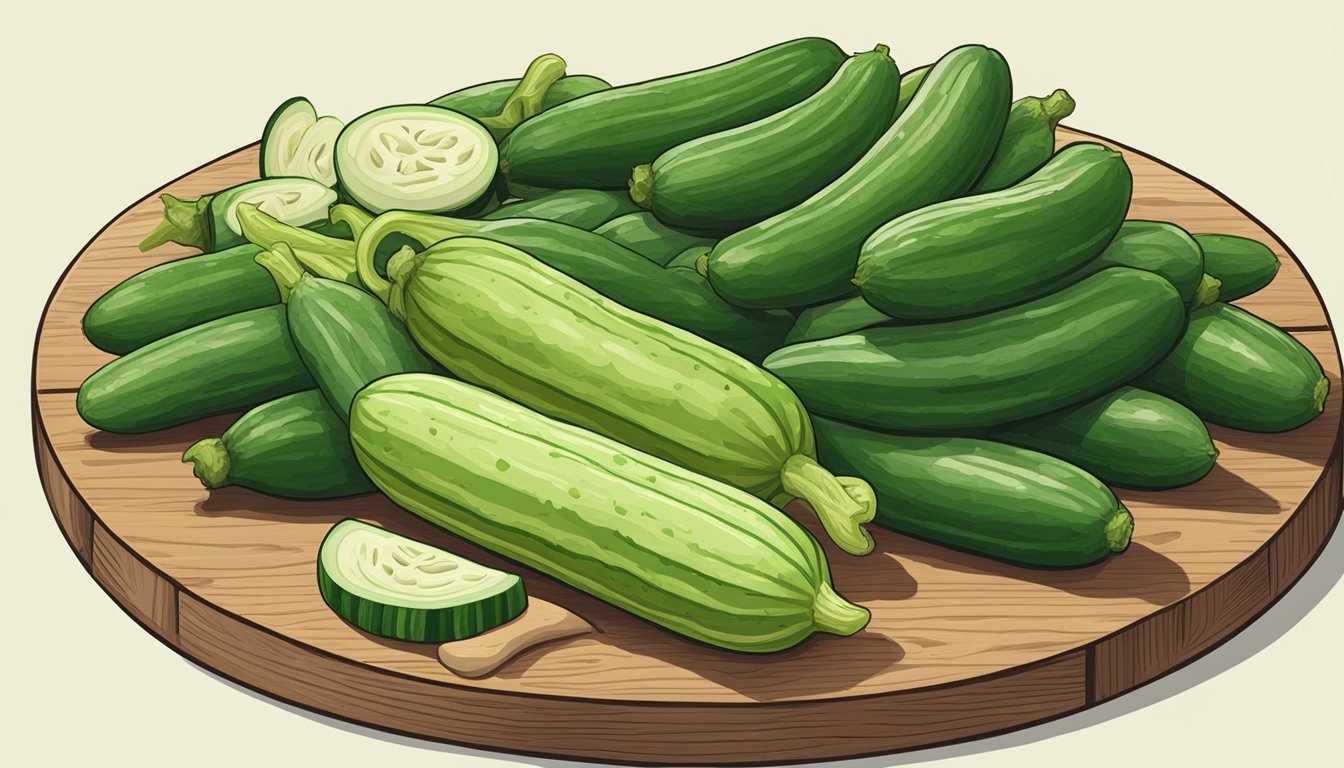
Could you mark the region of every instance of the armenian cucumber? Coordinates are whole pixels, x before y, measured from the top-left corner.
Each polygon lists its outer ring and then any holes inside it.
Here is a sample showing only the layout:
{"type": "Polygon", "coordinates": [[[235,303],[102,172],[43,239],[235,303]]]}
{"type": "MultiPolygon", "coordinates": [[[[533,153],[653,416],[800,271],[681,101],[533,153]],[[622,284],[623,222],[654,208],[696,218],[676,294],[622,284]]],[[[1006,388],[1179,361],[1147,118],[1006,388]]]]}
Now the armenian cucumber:
{"type": "Polygon", "coordinates": [[[77,397],[77,409],[83,419],[95,428],[110,432],[139,433],[166,428],[209,416],[245,409],[315,385],[290,342],[283,305],[273,305],[220,318],[159,339],[107,364],[83,381],[77,397]]]}
{"type": "Polygon", "coordinates": [[[877,229],[863,244],[853,281],[869,304],[892,317],[916,320],[937,320],[977,314],[1017,304],[1040,295],[1045,283],[1073,271],[1101,253],[1117,232],[1128,210],[1133,180],[1122,154],[1096,143],[1075,143],[1064,149],[1026,180],[1009,188],[934,204],[900,217],[877,229]]]}
{"type": "Polygon", "coordinates": [[[884,44],[872,51],[851,56],[821,89],[799,103],[746,125],[699,137],[663,152],[650,164],[635,166],[629,184],[631,198],[671,227],[717,236],[728,234],[791,208],[836,179],[858,160],[890,125],[900,86],[899,73],[884,44]]]}
{"type": "Polygon", "coordinates": [[[614,219],[640,210],[626,194],[605,190],[574,189],[557,191],[531,200],[522,200],[507,204],[481,217],[484,221],[511,218],[529,218],[553,221],[588,230],[592,230],[614,219]]]}
{"type": "Polygon", "coordinates": [[[1187,406],[1207,422],[1251,432],[1277,432],[1295,429],[1322,413],[1330,384],[1316,358],[1292,336],[1250,313],[1221,302],[1191,312],[1188,329],[1170,354],[1136,381],[1136,385],[1164,395],[1187,406]]]}
{"type": "Polygon", "coordinates": [[[632,168],[685,141],[755,121],[798,102],[817,91],[840,66],[846,56],[830,41],[817,38],[804,38],[784,43],[708,69],[604,90],[547,110],[514,130],[501,146],[500,169],[511,187],[516,184],[559,189],[578,187],[625,190],[632,168]]]}
{"type": "MultiPolygon", "coordinates": [[[[860,526],[872,517],[871,491],[861,479],[832,477],[815,463],[810,423],[801,403],[782,382],[746,360],[695,335],[624,306],[514,247],[478,237],[460,237],[441,241],[416,255],[407,247],[388,263],[390,283],[375,272],[361,237],[360,276],[368,288],[404,320],[412,336],[429,355],[463,380],[488,387],[548,416],[563,419],[770,500],[797,497],[806,499],[840,547],[857,554],[872,550],[872,539],[860,526]]],[[[655,272],[694,281],[684,270],[665,270],[644,261],[655,272]]]]}
{"type": "Polygon", "coordinates": [[[1058,89],[1045,97],[1026,97],[1016,100],[1010,107],[1003,135],[995,152],[983,174],[971,189],[972,194],[990,192],[1009,187],[1026,178],[1047,163],[1055,152],[1055,130],[1060,120],[1072,114],[1076,104],[1066,91],[1058,89]]]}
{"type": "Polygon", "coordinates": [[[281,497],[305,499],[336,498],[377,491],[360,467],[351,447],[345,423],[330,407],[320,392],[309,390],[285,396],[255,407],[244,414],[220,436],[200,440],[185,451],[182,460],[193,465],[193,472],[207,489],[233,485],[281,497]]]}
{"type": "Polygon", "coordinates": [[[870,328],[853,334],[788,346],[770,355],[763,364],[792,388],[812,413],[880,428],[914,432],[930,432],[987,427],[1025,419],[1096,397],[1127,382],[1157,363],[1177,341],[1185,326],[1185,308],[1174,288],[1165,279],[1145,271],[1113,267],[1047,297],[978,317],[922,325],[870,328]]]}
{"type": "Polygon", "coordinates": [[[1219,297],[1222,301],[1229,302],[1255,293],[1270,284],[1279,270],[1280,262],[1272,250],[1265,244],[1252,239],[1229,235],[1215,234],[1198,234],[1193,237],[1202,248],[1204,256],[1204,271],[1221,281],[1219,297]]]}
{"type": "Polygon", "coordinates": [[[834,471],[861,474],[872,482],[878,497],[877,523],[892,530],[979,555],[1031,567],[1062,568],[1088,566],[1128,547],[1133,529],[1133,516],[1100,481],[1073,465],[1034,451],[979,439],[885,434],[822,418],[814,418],[820,462],[834,471]]]}
{"type": "Polygon", "coordinates": [[[1012,87],[1007,64],[996,50],[974,45],[954,49],[933,66],[908,107],[876,142],[846,173],[795,207],[722,239],[709,254],[703,269],[715,291],[734,304],[755,308],[786,308],[812,305],[845,296],[854,289],[851,283],[862,244],[881,224],[917,209],[964,194],[983,171],[1002,135],[1012,87]]]}
{"type": "Polygon", "coordinates": [[[1173,488],[1195,482],[1210,472],[1218,453],[1203,422],[1190,410],[1167,397],[1125,385],[1099,398],[1017,424],[985,431],[979,436],[1039,451],[1072,463],[1108,484],[1147,489],[1173,488]]]}
{"type": "Polygon", "coordinates": [[[742,491],[584,429],[545,417],[497,395],[447,378],[408,373],[379,380],[356,396],[349,425],[355,453],[368,475],[396,504],[437,526],[686,637],[731,650],[765,653],[791,647],[815,632],[850,635],[867,624],[868,611],[845,600],[833,591],[825,555],[813,538],[783,513],[742,491]]]}
{"type": "MultiPolygon", "coordinates": [[[[499,115],[508,99],[521,81],[516,78],[485,83],[461,89],[432,100],[430,105],[452,109],[477,119],[499,115]]],[[[546,92],[542,104],[542,110],[549,109],[588,94],[609,89],[611,84],[597,77],[585,75],[568,75],[555,82],[546,92]]]]}
{"type": "Polygon", "coordinates": [[[593,230],[598,234],[644,256],[660,266],[665,266],[679,254],[693,247],[710,247],[715,240],[679,231],[661,222],[652,212],[641,211],[616,218],[593,230]]]}

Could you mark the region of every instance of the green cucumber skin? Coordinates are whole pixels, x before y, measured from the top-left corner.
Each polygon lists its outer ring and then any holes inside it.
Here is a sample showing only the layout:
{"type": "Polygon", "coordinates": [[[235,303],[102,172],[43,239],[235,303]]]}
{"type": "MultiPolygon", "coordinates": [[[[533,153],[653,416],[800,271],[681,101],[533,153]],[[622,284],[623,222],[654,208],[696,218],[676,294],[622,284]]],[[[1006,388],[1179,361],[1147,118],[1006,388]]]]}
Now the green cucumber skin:
{"type": "Polygon", "coordinates": [[[355,400],[349,429],[356,454],[373,481],[397,504],[430,523],[687,637],[736,651],[767,652],[790,647],[814,632],[813,605],[830,590],[826,558],[814,540],[787,516],[752,496],[578,427],[547,418],[492,393],[440,377],[409,375],[385,378],[369,386],[355,400]]]}
{"type": "Polygon", "coordinates": [[[885,434],[814,416],[820,462],[831,471],[855,474],[866,478],[878,493],[877,523],[895,531],[982,556],[1030,567],[1061,568],[1086,566],[1107,558],[1113,550],[1106,538],[1107,524],[1118,514],[1126,514],[1112,492],[1097,479],[1066,462],[1029,450],[974,438],[885,434]]]}
{"type": "Polygon", "coordinates": [[[1010,107],[1003,135],[987,168],[971,190],[971,194],[981,194],[1009,187],[1028,177],[1048,162],[1055,153],[1055,129],[1060,119],[1072,113],[1075,104],[1065,91],[1057,91],[1048,97],[1025,97],[1014,102],[1010,107]]]}
{"type": "Polygon", "coordinates": [[[890,126],[901,83],[896,66],[884,49],[851,56],[827,83],[803,101],[754,122],[680,144],[659,155],[652,163],[651,209],[660,221],[683,230],[723,236],[792,208],[838,178],[860,158],[890,126]]]}
{"type": "Polygon", "coordinates": [[[964,194],[983,171],[1000,139],[1010,101],[1011,80],[1006,62],[997,51],[979,46],[965,46],[948,53],[932,68],[909,105],[877,142],[843,175],[796,207],[722,239],[709,255],[706,274],[715,290],[730,302],[749,308],[772,309],[808,306],[849,295],[861,245],[876,228],[901,215],[964,194]]]}
{"type": "Polygon", "coordinates": [[[806,309],[799,313],[785,340],[785,344],[790,345],[842,335],[870,327],[894,322],[893,318],[872,306],[861,295],[838,300],[806,309]]]}
{"type": "Polygon", "coordinates": [[[279,303],[279,294],[270,275],[253,261],[261,247],[247,244],[219,252],[189,257],[158,265],[131,276],[99,298],[83,316],[84,334],[95,347],[114,354],[126,354],[161,338],[197,325],[229,315],[279,303]]]}
{"type": "MultiPolygon", "coordinates": [[[[484,83],[455,91],[433,100],[428,104],[455,110],[477,119],[498,116],[506,101],[521,80],[515,78],[484,83]]],[[[597,77],[585,75],[570,75],[556,81],[546,93],[542,103],[542,109],[546,110],[588,94],[610,89],[610,84],[597,77]]]]}
{"type": "Polygon", "coordinates": [[[1040,295],[1056,291],[1105,269],[1118,266],[1145,270],[1162,276],[1175,287],[1188,307],[1194,300],[1205,270],[1204,253],[1196,239],[1181,228],[1169,222],[1140,220],[1126,220],[1120,227],[1115,237],[1100,255],[1073,272],[1063,275],[1045,285],[1040,295]]]}
{"type": "Polygon", "coordinates": [[[746,310],[732,306],[716,295],[701,275],[685,270],[666,270],[646,258],[598,234],[552,222],[526,219],[511,219],[490,223],[474,235],[516,247],[551,267],[574,278],[624,306],[686,330],[757,362],[781,343],[793,320],[789,314],[746,310]]]}
{"type": "Polygon", "coordinates": [[[712,247],[704,246],[695,246],[680,252],[676,255],[663,266],[668,269],[686,269],[696,273],[696,265],[700,258],[708,253],[712,247]]]}
{"type": "Polygon", "coordinates": [[[1132,177],[1122,154],[1099,144],[1078,142],[1062,150],[1042,168],[1021,183],[1002,190],[937,203],[897,218],[875,231],[862,245],[854,281],[869,304],[895,318],[913,320],[940,320],[977,314],[1013,305],[1040,296],[1045,283],[1072,272],[1101,253],[1115,235],[1126,215],[1132,191],[1132,177]]]}
{"type": "Polygon", "coordinates": [[[442,372],[441,368],[420,351],[401,322],[376,298],[364,291],[338,281],[305,275],[292,287],[288,302],[287,322],[291,338],[303,362],[329,404],[343,423],[348,418],[350,406],[357,392],[372,381],[392,374],[418,372],[442,372]]]}
{"type": "Polygon", "coordinates": [[[931,69],[931,65],[926,65],[903,73],[900,82],[897,102],[893,114],[893,119],[900,116],[909,105],[918,89],[922,84],[931,69]]]}
{"type": "Polygon", "coordinates": [[[229,455],[227,483],[279,497],[302,499],[327,499],[370,493],[377,490],[361,469],[350,444],[346,426],[317,390],[307,390],[279,398],[255,407],[245,413],[220,436],[229,455]]]}
{"type": "Polygon", "coordinates": [[[576,187],[624,190],[633,167],[653,161],[660,153],[691,139],[749,123],[797,103],[819,89],[839,67],[846,57],[832,42],[817,38],[804,38],[777,45],[710,68],[601,91],[551,109],[525,122],[512,132],[501,148],[501,169],[510,183],[557,189],[576,187]]]}
{"type": "Polygon", "coordinates": [[[1196,482],[1212,469],[1218,453],[1202,420],[1192,411],[1167,397],[1126,385],[1099,398],[1015,425],[983,431],[979,436],[1044,453],[1072,463],[1110,485],[1153,490],[1173,488],[1196,482]]]}
{"type": "Polygon", "coordinates": [[[1156,364],[1175,344],[1185,327],[1185,305],[1167,280],[1145,271],[1113,267],[1050,296],[986,315],[947,322],[867,329],[853,334],[785,347],[769,356],[763,364],[795,390],[811,413],[879,428],[913,432],[934,432],[988,427],[1025,419],[1094,398],[1127,382],[1156,364]]]}
{"type": "Polygon", "coordinates": [[[485,220],[496,220],[510,218],[529,218],[553,221],[587,230],[593,230],[614,219],[640,210],[626,194],[604,190],[574,189],[557,191],[537,198],[509,203],[481,217],[485,220]]]}
{"type": "Polygon", "coordinates": [[[652,212],[641,211],[614,218],[594,230],[598,234],[647,258],[659,266],[665,266],[678,255],[691,248],[711,248],[715,240],[683,232],[668,226],[657,218],[652,212]]]}
{"type": "Polygon", "coordinates": [[[1268,246],[1253,239],[1221,234],[1198,234],[1193,237],[1203,249],[1204,259],[1204,271],[1221,281],[1219,296],[1222,301],[1229,302],[1257,292],[1270,284],[1278,272],[1280,265],[1278,258],[1268,246]]]}
{"type": "Polygon", "coordinates": [[[1251,432],[1279,432],[1295,429],[1320,415],[1330,385],[1315,357],[1292,336],[1246,311],[1221,302],[1191,311],[1188,329],[1168,355],[1134,383],[1171,398],[1194,410],[1205,421],[1227,427],[1251,432]]]}
{"type": "Polygon", "coordinates": [[[289,337],[283,305],[275,305],[219,318],[160,339],[103,366],[82,383],[77,398],[77,409],[86,422],[100,430],[122,433],[141,433],[170,427],[214,415],[245,409],[314,386],[289,337]]]}

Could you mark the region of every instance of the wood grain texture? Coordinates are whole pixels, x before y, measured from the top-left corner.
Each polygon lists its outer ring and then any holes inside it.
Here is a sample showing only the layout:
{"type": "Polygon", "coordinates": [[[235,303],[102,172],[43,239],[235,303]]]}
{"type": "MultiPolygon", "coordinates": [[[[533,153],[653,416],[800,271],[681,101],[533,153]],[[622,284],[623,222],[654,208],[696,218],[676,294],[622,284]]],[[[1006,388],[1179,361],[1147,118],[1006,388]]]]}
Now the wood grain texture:
{"type": "MultiPolygon", "coordinates": [[[[838,590],[873,611],[872,623],[854,637],[816,636],[793,650],[764,657],[725,652],[683,640],[528,569],[514,565],[424,523],[376,496],[317,503],[289,502],[229,487],[206,493],[178,457],[189,443],[227,428],[228,416],[146,435],[120,436],[92,431],[74,412],[74,388],[109,357],[89,347],[78,327],[83,311],[103,290],[136,271],[187,251],[138,253],[134,246],[158,217],[154,199],[135,204],[90,244],[56,288],[39,335],[34,364],[34,440],[42,479],[58,523],[82,561],[113,598],[151,632],[196,661],[252,688],[334,716],[404,733],[489,748],[627,762],[755,762],[820,759],[916,748],[994,733],[1065,714],[1140,686],[1205,653],[1262,612],[1310,566],[1340,513],[1340,360],[1324,311],[1300,267],[1282,243],[1215,193],[1152,160],[1127,150],[1136,181],[1132,216],[1168,219],[1194,230],[1243,234],[1273,243],[1284,265],[1273,286],[1239,304],[1286,328],[1318,356],[1333,385],[1324,415],[1299,430],[1274,436],[1211,429],[1221,455],[1210,477],[1175,492],[1121,492],[1136,518],[1135,542],[1125,554],[1085,570],[1041,571],[1003,565],[877,530],[877,552],[863,559],[826,549],[838,590]],[[436,646],[394,642],[369,636],[341,622],[322,602],[313,577],[316,550],[330,524],[355,516],[523,575],[531,596],[570,609],[599,631],[532,649],[480,680],[458,677],[438,663],[436,646]]],[[[199,195],[255,175],[255,148],[246,148],[168,186],[176,194],[199,195]]],[[[790,508],[796,519],[818,532],[806,510],[790,508]]]]}

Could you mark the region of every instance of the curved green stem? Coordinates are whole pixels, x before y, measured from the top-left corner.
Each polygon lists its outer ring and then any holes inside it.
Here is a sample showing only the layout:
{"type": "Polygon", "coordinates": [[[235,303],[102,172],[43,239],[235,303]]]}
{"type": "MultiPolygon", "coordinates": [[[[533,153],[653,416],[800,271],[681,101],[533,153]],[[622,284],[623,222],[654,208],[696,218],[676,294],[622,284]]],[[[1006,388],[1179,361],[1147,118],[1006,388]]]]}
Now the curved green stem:
{"type": "Polygon", "coordinates": [[[187,448],[182,457],[183,463],[193,463],[193,472],[206,488],[213,489],[229,484],[229,476],[231,465],[228,449],[220,438],[205,438],[187,448]]]}
{"type": "Polygon", "coordinates": [[[288,303],[292,290],[304,276],[305,272],[295,256],[293,249],[286,242],[279,242],[271,249],[262,251],[254,257],[254,261],[267,270],[275,281],[280,294],[282,303],[288,303]]]}
{"type": "Polygon", "coordinates": [[[870,619],[870,613],[867,609],[850,602],[837,593],[829,583],[823,582],[819,587],[813,606],[813,619],[815,627],[820,631],[843,636],[852,635],[865,627],[870,619]]]}
{"type": "Polygon", "coordinates": [[[1049,95],[1043,98],[1040,105],[1042,111],[1052,128],[1065,118],[1072,114],[1076,106],[1075,100],[1063,89],[1057,89],[1049,95]]]}
{"type": "Polygon", "coordinates": [[[305,269],[321,277],[341,281],[359,287],[355,266],[355,245],[353,241],[323,235],[310,230],[288,225],[261,211],[254,204],[242,203],[237,207],[237,214],[244,236],[253,243],[269,250],[282,242],[289,245],[295,258],[305,269]]]}
{"type": "Polygon", "coordinates": [[[519,124],[541,112],[544,98],[554,84],[566,74],[566,62],[556,54],[544,54],[531,62],[522,78],[502,106],[498,115],[480,118],[480,122],[489,130],[496,141],[500,141],[519,124]]]}
{"type": "Polygon", "coordinates": [[[832,540],[843,550],[852,554],[860,555],[870,553],[874,546],[872,536],[861,526],[874,518],[876,510],[875,495],[865,481],[856,477],[837,478],[810,457],[802,454],[795,454],[785,461],[780,473],[783,489],[808,502],[832,540]]]}
{"type": "Polygon", "coordinates": [[[364,229],[373,219],[373,215],[353,205],[342,203],[332,207],[329,213],[329,220],[334,224],[345,223],[352,233],[352,240],[357,240],[364,229]]]}
{"type": "Polygon", "coordinates": [[[377,272],[376,257],[378,247],[385,238],[394,234],[401,234],[426,247],[446,238],[474,233],[491,222],[460,219],[431,214],[394,210],[378,215],[364,227],[355,243],[354,254],[354,267],[361,285],[386,304],[391,300],[391,283],[377,272]]]}
{"type": "Polygon", "coordinates": [[[183,200],[165,192],[161,197],[164,209],[163,218],[139,245],[139,251],[145,252],[171,241],[189,247],[209,250],[210,240],[208,220],[208,207],[214,195],[206,195],[194,200],[183,200]]]}

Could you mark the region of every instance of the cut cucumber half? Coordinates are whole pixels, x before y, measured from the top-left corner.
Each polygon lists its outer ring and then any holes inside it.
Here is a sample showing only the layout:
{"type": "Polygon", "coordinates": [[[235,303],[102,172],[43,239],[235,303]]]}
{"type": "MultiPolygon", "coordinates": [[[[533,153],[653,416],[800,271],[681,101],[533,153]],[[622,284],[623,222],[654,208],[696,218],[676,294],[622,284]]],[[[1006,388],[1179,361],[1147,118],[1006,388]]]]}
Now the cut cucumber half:
{"type": "Polygon", "coordinates": [[[383,637],[416,642],[446,642],[471,637],[511,621],[523,612],[528,602],[521,577],[492,569],[438,548],[351,518],[336,524],[325,536],[318,554],[318,583],[325,602],[341,617],[362,630],[383,637]]]}
{"type": "Polygon", "coordinates": [[[263,131],[260,150],[260,170],[263,178],[287,177],[303,177],[313,179],[328,187],[335,186],[336,178],[333,157],[335,142],[344,126],[338,118],[327,116],[319,118],[313,106],[305,97],[294,97],[281,104],[270,117],[263,131]]]}
{"type": "Polygon", "coordinates": [[[346,126],[335,143],[335,172],[345,193],[360,206],[374,213],[395,209],[435,213],[459,211],[482,197],[490,188],[498,167],[498,149],[488,130],[478,121],[452,110],[426,105],[389,106],[363,115],[346,126]]]}
{"type": "Polygon", "coordinates": [[[245,203],[256,205],[259,210],[286,224],[302,227],[326,220],[329,208],[337,202],[337,192],[315,180],[301,177],[282,177],[265,179],[244,183],[217,193],[209,203],[211,231],[217,245],[222,242],[244,242],[243,231],[237,215],[238,204],[245,203]]]}

